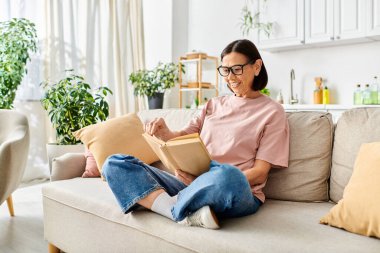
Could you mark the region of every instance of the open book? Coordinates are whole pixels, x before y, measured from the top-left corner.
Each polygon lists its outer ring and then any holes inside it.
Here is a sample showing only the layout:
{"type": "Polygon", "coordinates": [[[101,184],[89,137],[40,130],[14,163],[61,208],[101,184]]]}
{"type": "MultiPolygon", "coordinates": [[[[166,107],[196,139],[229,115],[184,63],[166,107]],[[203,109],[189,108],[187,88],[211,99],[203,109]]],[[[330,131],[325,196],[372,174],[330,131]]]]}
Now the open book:
{"type": "Polygon", "coordinates": [[[174,172],[177,168],[195,176],[198,176],[203,173],[209,170],[211,159],[209,154],[207,150],[198,133],[186,135],[171,139],[166,142],[163,141],[154,136],[152,136],[146,133],[142,133],[144,138],[166,167],[174,172]]]}

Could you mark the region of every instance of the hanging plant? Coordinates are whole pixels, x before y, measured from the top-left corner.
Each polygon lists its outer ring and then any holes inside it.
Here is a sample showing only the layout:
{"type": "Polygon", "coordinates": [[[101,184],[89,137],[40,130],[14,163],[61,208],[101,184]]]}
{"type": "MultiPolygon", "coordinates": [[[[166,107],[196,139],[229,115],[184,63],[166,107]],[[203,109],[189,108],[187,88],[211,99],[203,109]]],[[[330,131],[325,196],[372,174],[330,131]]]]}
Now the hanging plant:
{"type": "MultiPolygon", "coordinates": [[[[260,17],[261,13],[258,9],[254,14],[251,10],[253,5],[253,0],[247,0],[244,5],[241,12],[240,28],[243,35],[244,36],[248,36],[250,31],[256,29],[265,33],[266,36],[269,37],[272,31],[273,23],[271,22],[260,22],[260,17]]],[[[268,1],[267,0],[263,0],[264,4],[268,1]]]]}

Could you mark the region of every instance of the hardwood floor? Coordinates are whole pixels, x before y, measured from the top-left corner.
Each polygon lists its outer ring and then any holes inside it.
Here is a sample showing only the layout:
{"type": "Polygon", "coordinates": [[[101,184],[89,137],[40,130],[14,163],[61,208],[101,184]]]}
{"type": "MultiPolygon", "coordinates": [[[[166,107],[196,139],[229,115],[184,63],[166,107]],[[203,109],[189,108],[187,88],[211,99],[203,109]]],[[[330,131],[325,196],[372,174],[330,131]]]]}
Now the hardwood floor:
{"type": "Polygon", "coordinates": [[[0,206],[0,253],[41,253],[48,252],[48,243],[44,240],[43,233],[43,214],[41,188],[45,184],[38,184],[36,185],[20,188],[12,194],[15,217],[10,217],[6,201],[0,206]]]}

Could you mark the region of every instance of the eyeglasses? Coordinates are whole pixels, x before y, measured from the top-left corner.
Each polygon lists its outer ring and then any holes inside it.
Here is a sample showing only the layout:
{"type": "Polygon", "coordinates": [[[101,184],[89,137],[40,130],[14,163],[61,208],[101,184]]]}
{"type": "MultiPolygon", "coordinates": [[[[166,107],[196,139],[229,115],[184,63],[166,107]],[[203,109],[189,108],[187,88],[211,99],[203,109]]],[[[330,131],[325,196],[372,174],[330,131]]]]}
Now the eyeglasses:
{"type": "Polygon", "coordinates": [[[256,61],[255,60],[251,60],[245,64],[239,65],[234,65],[230,67],[220,66],[217,69],[220,75],[224,77],[228,76],[230,73],[231,72],[235,75],[241,75],[243,74],[243,70],[244,66],[249,65],[247,64],[251,64],[256,61]]]}

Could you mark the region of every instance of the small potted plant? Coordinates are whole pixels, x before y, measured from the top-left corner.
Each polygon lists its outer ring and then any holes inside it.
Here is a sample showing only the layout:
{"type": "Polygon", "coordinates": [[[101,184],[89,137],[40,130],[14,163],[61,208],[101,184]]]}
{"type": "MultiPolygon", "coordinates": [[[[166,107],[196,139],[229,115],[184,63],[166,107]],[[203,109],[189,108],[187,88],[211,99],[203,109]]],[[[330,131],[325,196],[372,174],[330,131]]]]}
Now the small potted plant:
{"type": "Polygon", "coordinates": [[[84,147],[71,147],[79,143],[72,133],[84,127],[101,121],[105,121],[109,114],[109,106],[106,100],[106,96],[113,93],[109,88],[102,86],[93,91],[88,83],[85,82],[83,77],[73,73],[73,70],[67,70],[68,75],[57,83],[53,83],[45,82],[41,84],[45,93],[41,101],[43,107],[48,113],[52,125],[56,132],[56,143],[47,145],[49,162],[51,166],[51,158],[58,156],[67,152],[82,152],[84,147]],[[66,147],[61,148],[62,144],[66,147]]]}
{"type": "Polygon", "coordinates": [[[34,23],[24,18],[18,19],[15,18],[8,21],[0,22],[0,98],[0,109],[9,109],[13,108],[13,104],[18,86],[19,86],[26,71],[26,64],[30,57],[30,52],[36,52],[37,48],[37,34],[34,23]]]}
{"type": "Polygon", "coordinates": [[[152,70],[141,70],[134,72],[130,74],[129,79],[131,81],[134,88],[134,94],[140,96],[148,96],[149,109],[162,108],[163,104],[163,99],[165,90],[173,88],[178,80],[178,65],[173,63],[166,63],[166,64],[159,62],[157,66],[152,70]]]}

